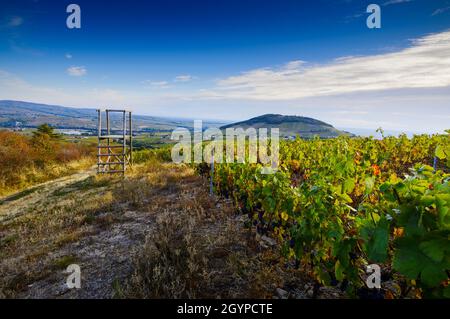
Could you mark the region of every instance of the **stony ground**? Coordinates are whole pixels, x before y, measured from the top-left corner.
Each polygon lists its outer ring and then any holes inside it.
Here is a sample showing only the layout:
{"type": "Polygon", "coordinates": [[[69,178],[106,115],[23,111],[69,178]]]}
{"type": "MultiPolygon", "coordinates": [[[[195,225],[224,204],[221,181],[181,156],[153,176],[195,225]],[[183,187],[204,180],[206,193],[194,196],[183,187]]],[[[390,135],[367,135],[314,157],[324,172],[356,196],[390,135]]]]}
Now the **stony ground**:
{"type": "MultiPolygon", "coordinates": [[[[188,167],[155,163],[138,167],[125,178],[95,176],[95,171],[85,171],[40,185],[0,200],[0,298],[152,298],[163,297],[214,298],[247,297],[270,298],[309,298],[314,297],[313,284],[298,271],[286,264],[278,254],[274,239],[258,236],[248,227],[246,217],[237,214],[230,201],[209,196],[207,182],[188,167]],[[81,269],[81,289],[68,289],[66,267],[71,264],[78,264],[81,269]]],[[[340,293],[321,288],[319,297],[340,298],[340,293]]]]}

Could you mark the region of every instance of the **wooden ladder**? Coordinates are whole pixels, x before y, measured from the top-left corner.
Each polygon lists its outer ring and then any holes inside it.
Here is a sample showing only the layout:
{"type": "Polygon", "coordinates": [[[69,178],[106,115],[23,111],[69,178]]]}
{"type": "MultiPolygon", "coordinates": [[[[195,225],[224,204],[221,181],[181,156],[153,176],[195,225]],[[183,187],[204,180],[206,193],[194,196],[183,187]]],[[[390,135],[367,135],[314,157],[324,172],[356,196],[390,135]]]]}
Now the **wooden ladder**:
{"type": "Polygon", "coordinates": [[[99,109],[97,110],[98,118],[98,134],[97,157],[97,174],[112,173],[120,173],[124,175],[127,167],[133,165],[133,148],[132,117],[131,111],[123,110],[119,110],[107,109],[103,111],[106,113],[106,134],[103,134],[102,125],[102,114],[103,110],[99,109]],[[122,134],[111,134],[111,117],[110,113],[122,113],[122,127],[119,133],[122,134]]]}

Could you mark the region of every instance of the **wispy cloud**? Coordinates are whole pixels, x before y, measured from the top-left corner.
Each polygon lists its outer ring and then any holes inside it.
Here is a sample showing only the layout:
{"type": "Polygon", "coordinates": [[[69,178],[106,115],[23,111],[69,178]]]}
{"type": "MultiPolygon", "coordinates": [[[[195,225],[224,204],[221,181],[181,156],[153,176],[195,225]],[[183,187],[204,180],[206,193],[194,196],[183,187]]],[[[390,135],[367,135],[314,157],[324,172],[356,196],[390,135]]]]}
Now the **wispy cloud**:
{"type": "Polygon", "coordinates": [[[346,16],[344,20],[345,22],[349,22],[356,19],[360,18],[364,16],[364,13],[362,12],[358,12],[358,13],[346,16]]]}
{"type": "Polygon", "coordinates": [[[17,27],[23,24],[24,20],[22,17],[18,16],[14,16],[8,19],[7,26],[10,27],[17,27]]]}
{"type": "Polygon", "coordinates": [[[15,53],[20,54],[38,57],[43,55],[43,52],[37,49],[23,45],[24,44],[14,40],[9,40],[9,44],[12,51],[13,50],[15,53]]]}
{"type": "Polygon", "coordinates": [[[407,2],[411,2],[414,0],[390,0],[388,1],[383,3],[382,5],[385,6],[396,4],[407,3],[407,2]]]}
{"type": "Polygon", "coordinates": [[[69,106],[74,105],[95,107],[93,106],[109,105],[115,107],[123,106],[129,99],[124,93],[110,88],[94,88],[86,90],[76,89],[66,90],[58,88],[32,84],[14,74],[0,70],[0,97],[6,99],[29,101],[40,103],[55,104],[69,106]]]}
{"type": "Polygon", "coordinates": [[[178,75],[171,81],[170,82],[165,80],[159,81],[146,80],[141,82],[143,84],[148,87],[149,86],[154,88],[158,88],[165,89],[172,87],[175,83],[182,82],[189,82],[197,78],[191,75],[178,75]]]}
{"type": "Polygon", "coordinates": [[[0,17],[0,29],[12,29],[20,26],[24,23],[24,19],[22,17],[18,16],[6,16],[4,17],[0,17]]]}
{"type": "Polygon", "coordinates": [[[450,6],[445,7],[441,8],[435,10],[431,15],[434,16],[444,13],[450,10],[450,6]]]}
{"type": "Polygon", "coordinates": [[[72,66],[67,69],[67,73],[71,76],[74,76],[79,77],[83,76],[87,74],[87,69],[83,66],[72,66]]]}
{"type": "Polygon", "coordinates": [[[147,87],[149,86],[153,88],[155,88],[166,89],[170,87],[168,81],[158,81],[144,80],[146,81],[142,81],[142,85],[143,84],[147,87]]]}
{"type": "MultiPolygon", "coordinates": [[[[364,7],[364,11],[361,11],[351,15],[349,15],[344,18],[344,22],[346,22],[347,23],[360,18],[365,17],[367,12],[366,11],[364,7]]],[[[387,6],[404,3],[408,3],[413,1],[415,0],[388,0],[390,1],[386,1],[380,5],[384,6],[387,6]]]]}
{"type": "Polygon", "coordinates": [[[66,53],[65,56],[66,59],[72,59],[73,56],[69,53],[66,53]]]}
{"type": "Polygon", "coordinates": [[[201,93],[205,98],[217,98],[263,100],[292,100],[310,97],[333,95],[360,92],[414,88],[434,88],[450,86],[450,31],[433,34],[412,41],[412,45],[400,51],[371,56],[339,58],[323,65],[310,65],[303,61],[296,61],[290,62],[283,66],[275,68],[271,67],[256,69],[223,79],[218,81],[216,87],[211,90],[206,90],[201,93]]]}
{"type": "Polygon", "coordinates": [[[188,82],[194,79],[194,78],[196,78],[191,75],[180,75],[176,77],[174,81],[177,82],[188,82]]]}

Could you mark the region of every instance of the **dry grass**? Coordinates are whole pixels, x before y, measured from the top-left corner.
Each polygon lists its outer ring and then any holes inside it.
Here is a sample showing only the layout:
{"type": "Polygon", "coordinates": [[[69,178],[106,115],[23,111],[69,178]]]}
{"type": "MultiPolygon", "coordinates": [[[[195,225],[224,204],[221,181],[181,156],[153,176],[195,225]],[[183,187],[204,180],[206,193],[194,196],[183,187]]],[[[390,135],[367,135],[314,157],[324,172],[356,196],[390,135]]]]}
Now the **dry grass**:
{"type": "Polygon", "coordinates": [[[20,216],[0,223],[0,296],[12,297],[32,281],[45,275],[52,264],[51,252],[55,251],[67,244],[79,240],[104,223],[104,215],[97,220],[96,216],[105,211],[110,212],[111,215],[118,216],[116,210],[112,208],[112,192],[106,188],[111,186],[111,182],[97,177],[91,177],[81,183],[67,186],[71,189],[64,195],[64,188],[58,191],[63,193],[63,195],[57,192],[28,207],[20,216]]]}
{"type": "Polygon", "coordinates": [[[233,206],[230,202],[209,195],[206,181],[201,178],[189,167],[170,164],[159,164],[158,168],[138,172],[139,179],[131,179],[125,183],[123,198],[127,198],[134,207],[156,213],[156,227],[148,236],[140,254],[135,258],[133,274],[126,284],[118,290],[117,297],[125,298],[271,298],[276,288],[281,286],[296,271],[283,269],[283,258],[279,255],[277,250],[263,249],[255,239],[255,233],[244,226],[246,217],[237,215],[233,206]]]}
{"type": "Polygon", "coordinates": [[[85,157],[80,159],[65,163],[51,163],[43,167],[39,168],[31,165],[20,169],[20,174],[16,174],[14,177],[14,183],[6,183],[0,181],[0,196],[2,197],[41,183],[47,182],[60,177],[71,175],[81,170],[85,170],[93,166],[93,159],[90,157],[85,157]]]}

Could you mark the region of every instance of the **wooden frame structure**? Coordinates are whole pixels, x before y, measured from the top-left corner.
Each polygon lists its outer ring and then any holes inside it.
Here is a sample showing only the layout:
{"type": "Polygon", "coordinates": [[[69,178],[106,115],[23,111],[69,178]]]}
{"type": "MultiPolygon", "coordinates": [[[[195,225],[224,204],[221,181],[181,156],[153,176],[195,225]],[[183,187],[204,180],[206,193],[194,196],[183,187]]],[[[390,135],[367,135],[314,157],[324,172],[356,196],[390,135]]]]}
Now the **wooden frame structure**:
{"type": "Polygon", "coordinates": [[[97,163],[97,173],[120,173],[125,174],[127,166],[131,166],[133,163],[133,142],[132,119],[132,111],[107,109],[105,110],[97,109],[98,119],[98,130],[97,163]],[[115,118],[121,120],[121,129],[117,130],[112,129],[111,124],[111,113],[121,113],[122,117],[119,116],[115,118]],[[106,116],[106,127],[104,131],[102,128],[102,113],[104,112],[106,116]]]}

